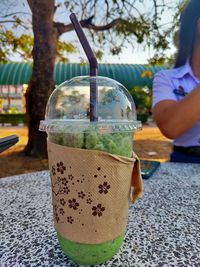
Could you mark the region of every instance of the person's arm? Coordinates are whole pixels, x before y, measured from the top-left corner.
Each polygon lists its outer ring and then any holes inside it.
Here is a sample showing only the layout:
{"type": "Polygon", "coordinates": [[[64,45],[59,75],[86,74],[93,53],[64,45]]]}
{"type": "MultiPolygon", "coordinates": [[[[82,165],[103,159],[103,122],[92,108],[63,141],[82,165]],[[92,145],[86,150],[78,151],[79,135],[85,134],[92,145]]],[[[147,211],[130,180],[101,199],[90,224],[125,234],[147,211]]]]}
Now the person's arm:
{"type": "Polygon", "coordinates": [[[153,116],[159,128],[164,135],[169,138],[173,139],[181,135],[186,131],[190,129],[200,118],[200,84],[190,93],[178,102],[173,100],[163,100],[157,103],[153,108],[153,116]]]}

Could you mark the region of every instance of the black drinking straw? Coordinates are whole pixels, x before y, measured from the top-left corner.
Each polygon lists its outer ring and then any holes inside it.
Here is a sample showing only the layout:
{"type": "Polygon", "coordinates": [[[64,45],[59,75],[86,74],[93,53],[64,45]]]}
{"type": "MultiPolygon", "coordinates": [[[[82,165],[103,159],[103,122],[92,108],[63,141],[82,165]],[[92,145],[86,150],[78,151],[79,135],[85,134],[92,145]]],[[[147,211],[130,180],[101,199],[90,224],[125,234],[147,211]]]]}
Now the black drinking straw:
{"type": "MultiPolygon", "coordinates": [[[[71,21],[78,37],[81,44],[86,54],[87,58],[89,62],[90,68],[90,76],[95,77],[97,76],[97,71],[98,65],[97,60],[90,46],[88,41],[76,16],[73,12],[70,16],[71,21]]],[[[97,111],[97,88],[96,79],[91,79],[90,82],[90,121],[96,121],[98,120],[97,111]]]]}

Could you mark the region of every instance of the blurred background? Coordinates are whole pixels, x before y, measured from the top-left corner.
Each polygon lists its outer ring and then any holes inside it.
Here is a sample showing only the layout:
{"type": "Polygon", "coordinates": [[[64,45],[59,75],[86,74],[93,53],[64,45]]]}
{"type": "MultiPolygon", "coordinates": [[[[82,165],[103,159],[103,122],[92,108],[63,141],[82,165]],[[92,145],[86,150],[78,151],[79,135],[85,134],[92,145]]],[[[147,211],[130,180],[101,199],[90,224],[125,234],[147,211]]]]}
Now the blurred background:
{"type": "Polygon", "coordinates": [[[147,1],[139,0],[76,0],[72,1],[36,0],[8,1],[1,0],[0,5],[0,133],[0,138],[16,133],[19,137],[19,142],[14,146],[0,154],[0,177],[3,177],[20,173],[47,169],[46,135],[38,131],[39,121],[44,119],[45,109],[48,98],[57,85],[65,80],[76,76],[89,74],[87,60],[71,24],[69,17],[70,13],[74,12],[78,18],[99,62],[99,75],[106,76],[117,80],[127,88],[133,97],[136,105],[138,118],[143,124],[143,129],[134,135],[134,150],[140,158],[167,161],[171,148],[171,141],[162,136],[155,124],[151,115],[152,82],[156,72],[164,68],[172,67],[176,55],[179,15],[183,7],[188,1],[151,0],[147,1]]]}

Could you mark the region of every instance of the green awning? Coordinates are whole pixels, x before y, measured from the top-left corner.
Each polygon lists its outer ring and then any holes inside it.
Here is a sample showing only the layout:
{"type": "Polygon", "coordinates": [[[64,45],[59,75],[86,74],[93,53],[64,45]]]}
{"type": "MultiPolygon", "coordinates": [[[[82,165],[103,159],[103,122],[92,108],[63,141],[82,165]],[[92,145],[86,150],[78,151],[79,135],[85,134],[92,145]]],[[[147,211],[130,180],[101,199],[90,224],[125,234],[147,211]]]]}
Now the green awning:
{"type": "Polygon", "coordinates": [[[32,64],[30,63],[23,63],[19,62],[21,63],[14,63],[0,64],[0,85],[17,85],[28,84],[29,81],[31,77],[32,71],[32,64]]]}
{"type": "MultiPolygon", "coordinates": [[[[147,86],[151,87],[153,78],[156,72],[164,68],[163,67],[157,66],[143,65],[135,64],[99,64],[98,73],[99,76],[105,76],[116,80],[124,85],[128,89],[129,89],[135,86],[147,86]]],[[[14,63],[0,64],[0,85],[17,85],[28,84],[31,77],[32,71],[32,63],[21,63],[14,63]]],[[[66,80],[70,79],[76,76],[89,75],[89,65],[72,64],[56,63],[54,71],[54,77],[56,85],[60,84],[66,80]]]]}

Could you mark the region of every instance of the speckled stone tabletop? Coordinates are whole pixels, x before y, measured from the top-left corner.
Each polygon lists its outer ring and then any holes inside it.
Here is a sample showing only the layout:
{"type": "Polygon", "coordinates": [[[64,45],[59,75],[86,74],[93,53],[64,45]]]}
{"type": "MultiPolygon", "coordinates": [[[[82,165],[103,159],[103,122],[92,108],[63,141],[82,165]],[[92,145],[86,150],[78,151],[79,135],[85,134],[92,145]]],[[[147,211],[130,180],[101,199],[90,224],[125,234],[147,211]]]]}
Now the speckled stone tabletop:
{"type": "MultiPolygon", "coordinates": [[[[167,267],[171,266],[178,267],[187,267],[200,266],[200,164],[186,164],[164,163],[149,180],[144,180],[144,191],[143,196],[134,206],[130,206],[129,213],[129,220],[126,234],[125,241],[118,254],[106,263],[100,266],[105,267],[151,267],[158,266],[167,267]]],[[[47,267],[60,266],[73,267],[77,266],[61,253],[54,229],[51,201],[51,187],[50,183],[49,172],[45,171],[34,173],[15,176],[0,179],[0,267],[49,266],[47,267]]]]}

